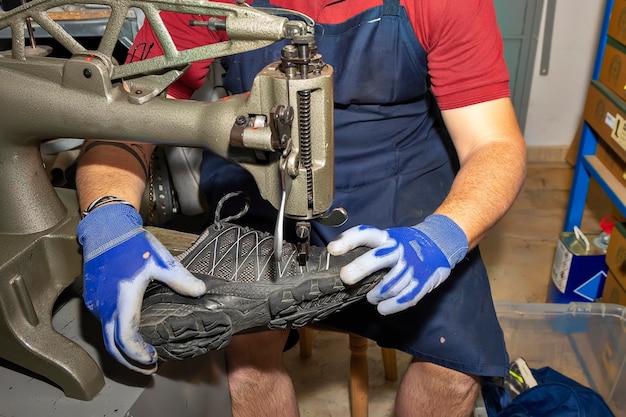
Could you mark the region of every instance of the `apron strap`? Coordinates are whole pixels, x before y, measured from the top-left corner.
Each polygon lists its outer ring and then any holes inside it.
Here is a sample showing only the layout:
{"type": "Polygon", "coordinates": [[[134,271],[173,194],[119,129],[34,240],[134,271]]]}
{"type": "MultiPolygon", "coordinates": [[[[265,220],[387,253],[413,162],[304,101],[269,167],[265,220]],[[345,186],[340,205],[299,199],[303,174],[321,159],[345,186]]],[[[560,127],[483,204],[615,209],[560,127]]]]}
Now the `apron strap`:
{"type": "Polygon", "coordinates": [[[270,5],[269,0],[255,0],[252,5],[254,7],[269,7],[270,5]]]}
{"type": "MultiPolygon", "coordinates": [[[[396,16],[399,14],[400,6],[400,0],[383,0],[383,15],[389,15],[396,16]]],[[[267,7],[271,6],[268,0],[255,0],[253,6],[267,7]]]]}
{"type": "Polygon", "coordinates": [[[386,15],[391,15],[396,16],[399,14],[400,6],[400,0],[384,0],[383,9],[383,14],[386,15]]]}

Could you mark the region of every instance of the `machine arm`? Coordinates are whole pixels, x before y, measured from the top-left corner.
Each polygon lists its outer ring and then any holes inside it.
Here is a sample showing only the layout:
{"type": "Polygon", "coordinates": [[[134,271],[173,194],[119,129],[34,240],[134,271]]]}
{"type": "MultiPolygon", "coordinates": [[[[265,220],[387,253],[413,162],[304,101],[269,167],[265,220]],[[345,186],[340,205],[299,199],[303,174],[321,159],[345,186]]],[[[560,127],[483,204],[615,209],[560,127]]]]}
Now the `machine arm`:
{"type": "MultiPolygon", "coordinates": [[[[96,0],[112,8],[111,21],[97,50],[87,51],[61,27],[48,17],[45,11],[60,4],[62,0],[36,0],[9,12],[0,19],[0,29],[9,25],[13,32],[13,49],[10,57],[0,58],[0,96],[5,103],[11,103],[12,112],[0,116],[3,129],[0,139],[6,149],[32,147],[46,140],[60,137],[113,139],[207,148],[224,157],[238,162],[252,173],[264,197],[279,209],[284,183],[289,183],[290,193],[286,196],[285,215],[300,219],[325,218],[332,201],[333,167],[332,102],[332,68],[324,64],[318,54],[308,24],[265,13],[245,5],[232,5],[201,0],[154,0],[138,1],[96,0]],[[295,44],[284,48],[282,61],[269,64],[256,78],[250,93],[214,103],[164,100],[163,91],[183,73],[186,63],[262,47],[289,36],[295,44]],[[114,43],[129,7],[141,7],[154,28],[165,52],[162,56],[120,65],[111,58],[114,43]],[[159,15],[162,10],[183,12],[207,17],[206,23],[209,29],[226,30],[229,41],[177,51],[159,15]],[[72,52],[72,58],[26,57],[24,35],[24,19],[32,18],[72,52]]],[[[0,219],[0,231],[16,231],[9,218],[0,219]]],[[[20,222],[18,229],[29,223],[37,231],[50,226],[49,222],[36,226],[39,222],[20,222]]],[[[32,213],[34,202],[29,200],[26,205],[32,213]]],[[[51,205],[45,204],[43,208],[49,212],[51,205]]]]}
{"type": "Polygon", "coordinates": [[[103,385],[102,373],[91,357],[75,343],[59,335],[51,326],[51,313],[59,294],[80,276],[82,263],[75,233],[79,217],[75,194],[67,190],[53,188],[44,170],[39,149],[41,142],[62,137],[111,139],[207,148],[251,171],[263,196],[284,214],[301,220],[325,219],[333,197],[333,126],[332,69],[320,60],[308,24],[261,12],[242,3],[236,5],[200,0],[92,0],[111,8],[111,17],[97,50],[87,50],[45,13],[49,9],[73,1],[35,0],[1,15],[0,28],[12,28],[12,51],[0,53],[0,101],[11,109],[0,113],[0,192],[4,197],[0,213],[0,339],[0,356],[54,381],[72,398],[91,399],[103,385]],[[163,92],[182,74],[189,62],[260,48],[285,37],[294,42],[283,49],[281,61],[270,64],[258,74],[249,94],[232,96],[215,103],[166,99],[163,92]],[[165,51],[164,56],[119,65],[111,56],[129,7],[142,8],[165,51]],[[226,30],[229,41],[178,52],[158,13],[168,11],[207,16],[190,24],[207,24],[207,30],[226,30]],[[72,53],[68,59],[26,54],[25,27],[26,20],[41,27],[72,53]]]}
{"type": "MultiPolygon", "coordinates": [[[[312,28],[302,21],[291,21],[286,18],[272,15],[244,4],[237,5],[201,0],[94,0],[89,3],[111,7],[111,14],[97,52],[110,59],[130,8],[138,8],[142,10],[153,29],[164,51],[165,55],[127,64],[111,66],[110,80],[114,80],[181,66],[198,60],[221,57],[260,48],[281,40],[311,32],[312,28]],[[160,11],[166,11],[212,17],[205,22],[212,30],[226,30],[230,40],[214,44],[201,46],[178,52],[160,16],[160,11]]],[[[12,34],[12,59],[25,59],[26,55],[25,28],[28,21],[38,24],[73,55],[86,52],[85,48],[60,25],[51,18],[46,12],[52,8],[67,4],[68,0],[34,0],[4,14],[0,20],[0,29],[11,26],[12,34]]]]}

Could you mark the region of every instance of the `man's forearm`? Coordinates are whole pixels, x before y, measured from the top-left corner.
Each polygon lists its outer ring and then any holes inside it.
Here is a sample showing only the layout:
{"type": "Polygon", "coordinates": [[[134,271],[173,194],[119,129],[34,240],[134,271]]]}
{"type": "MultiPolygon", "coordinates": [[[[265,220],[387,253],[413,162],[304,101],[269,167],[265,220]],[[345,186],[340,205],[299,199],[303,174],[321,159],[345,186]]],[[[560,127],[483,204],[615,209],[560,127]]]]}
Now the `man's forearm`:
{"type": "Polygon", "coordinates": [[[455,220],[462,227],[466,234],[470,248],[475,247],[488,231],[506,212],[510,207],[519,193],[525,177],[525,155],[524,148],[519,141],[503,141],[494,143],[467,160],[456,178],[449,196],[435,212],[444,214],[455,220]]]}
{"type": "Polygon", "coordinates": [[[125,200],[132,204],[136,209],[140,208],[142,198],[150,168],[150,159],[155,146],[151,144],[140,144],[125,142],[118,142],[94,140],[90,140],[85,142],[82,148],[77,170],[76,183],[81,211],[85,209],[92,201],[103,196],[114,196],[125,200]]]}
{"type": "Polygon", "coordinates": [[[526,167],[526,152],[524,139],[518,125],[510,99],[499,99],[463,108],[442,112],[449,131],[455,144],[461,167],[448,196],[436,212],[447,216],[454,220],[466,233],[470,248],[475,247],[485,234],[508,210],[519,193],[525,177],[526,167]]]}

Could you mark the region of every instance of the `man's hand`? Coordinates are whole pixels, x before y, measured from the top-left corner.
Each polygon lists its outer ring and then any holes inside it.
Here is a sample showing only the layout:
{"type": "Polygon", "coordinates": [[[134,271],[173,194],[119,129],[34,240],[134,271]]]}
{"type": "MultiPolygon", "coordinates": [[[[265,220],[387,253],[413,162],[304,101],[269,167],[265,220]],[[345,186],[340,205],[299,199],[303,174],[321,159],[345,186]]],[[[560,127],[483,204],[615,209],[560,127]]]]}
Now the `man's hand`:
{"type": "Polygon", "coordinates": [[[401,227],[382,230],[368,226],[356,226],[344,232],[328,244],[328,251],[333,255],[340,255],[360,246],[366,246],[373,249],[343,267],[340,272],[340,277],[344,283],[352,285],[374,272],[382,269],[391,268],[379,284],[367,294],[368,301],[377,306],[379,313],[385,315],[399,312],[417,304],[424,296],[442,283],[449,275],[452,268],[466,255],[468,248],[467,238],[461,228],[446,216],[436,214],[428,217],[421,223],[413,227],[401,227]]]}
{"type": "Polygon", "coordinates": [[[87,307],[102,323],[105,347],[112,356],[129,368],[145,374],[151,374],[157,370],[157,355],[155,349],[144,341],[139,332],[140,312],[144,293],[150,281],[155,280],[162,282],[181,294],[195,297],[203,295],[206,290],[204,283],[183,267],[152,234],[143,229],[141,215],[130,205],[116,203],[99,207],[87,215],[78,225],[78,238],[83,247],[84,300],[87,307]]]}

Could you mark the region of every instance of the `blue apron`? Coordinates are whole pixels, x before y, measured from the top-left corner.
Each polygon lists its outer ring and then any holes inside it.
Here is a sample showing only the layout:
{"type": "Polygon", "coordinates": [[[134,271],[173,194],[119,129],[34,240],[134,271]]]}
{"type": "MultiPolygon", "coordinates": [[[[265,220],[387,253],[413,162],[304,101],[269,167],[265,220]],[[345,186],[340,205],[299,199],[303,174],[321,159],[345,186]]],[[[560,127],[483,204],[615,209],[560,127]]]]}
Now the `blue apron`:
{"type": "MultiPolygon", "coordinates": [[[[342,228],[327,227],[313,222],[314,233],[312,244],[324,245],[344,229],[359,224],[366,224],[382,228],[416,225],[436,209],[448,194],[458,167],[458,161],[429,88],[426,53],[417,38],[404,9],[397,0],[385,0],[382,6],[372,8],[339,24],[317,24],[316,41],[324,62],[333,66],[335,79],[335,205],[348,210],[349,220],[342,228]]],[[[486,272],[476,249],[454,269],[453,274],[444,284],[408,311],[383,317],[366,301],[328,319],[327,324],[367,336],[384,346],[397,348],[410,354],[459,371],[479,375],[505,375],[508,371],[508,361],[501,330],[496,318],[486,272]]],[[[251,225],[272,231],[276,211],[265,217],[269,204],[261,200],[248,172],[207,153],[204,164],[202,184],[211,202],[228,191],[244,189],[252,198],[258,210],[251,215],[251,225]]],[[[234,94],[249,91],[255,75],[268,63],[278,60],[283,42],[267,48],[221,59],[226,71],[223,81],[226,88],[234,94]]],[[[269,6],[268,0],[255,0],[254,6],[269,6]]]]}

